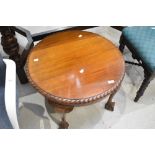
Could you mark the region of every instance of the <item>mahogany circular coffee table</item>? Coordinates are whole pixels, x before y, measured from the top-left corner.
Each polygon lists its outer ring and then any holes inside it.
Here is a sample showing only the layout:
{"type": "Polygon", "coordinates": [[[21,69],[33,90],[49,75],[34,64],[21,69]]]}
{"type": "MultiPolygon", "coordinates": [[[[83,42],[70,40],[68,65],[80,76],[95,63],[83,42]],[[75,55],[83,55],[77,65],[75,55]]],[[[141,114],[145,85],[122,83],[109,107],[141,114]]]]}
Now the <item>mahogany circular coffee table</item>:
{"type": "Polygon", "coordinates": [[[115,46],[115,45],[105,38],[99,35],[89,32],[77,30],[68,31],[56,33],[45,38],[34,47],[30,53],[27,60],[26,66],[26,70],[28,78],[30,82],[41,94],[45,96],[46,100],[51,107],[54,112],[59,112],[63,113],[62,119],[59,125],[59,128],[68,128],[69,125],[65,118],[65,114],[72,111],[74,107],[78,106],[82,106],[95,103],[100,100],[109,95],[110,96],[105,106],[106,109],[113,111],[114,107],[114,102],[111,101],[113,97],[117,91],[123,79],[125,71],[124,59],[121,53],[115,46]]]}

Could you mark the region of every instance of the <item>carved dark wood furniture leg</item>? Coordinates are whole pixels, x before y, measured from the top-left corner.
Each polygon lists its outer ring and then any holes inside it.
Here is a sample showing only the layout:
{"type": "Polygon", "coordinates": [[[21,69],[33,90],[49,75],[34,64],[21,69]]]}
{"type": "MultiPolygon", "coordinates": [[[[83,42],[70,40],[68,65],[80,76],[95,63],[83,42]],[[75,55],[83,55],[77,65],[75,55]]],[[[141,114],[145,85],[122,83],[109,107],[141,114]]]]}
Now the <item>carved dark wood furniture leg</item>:
{"type": "Polygon", "coordinates": [[[154,77],[150,74],[151,75],[147,75],[149,74],[144,71],[144,79],[138,91],[137,92],[136,96],[134,100],[136,103],[138,101],[140,97],[144,94],[144,92],[153,78],[154,77]]]}
{"type": "Polygon", "coordinates": [[[63,113],[62,119],[59,125],[59,129],[68,129],[69,125],[69,124],[66,120],[66,113],[63,113]]]}
{"type": "Polygon", "coordinates": [[[68,129],[69,125],[69,124],[66,120],[66,114],[72,111],[74,107],[72,106],[68,106],[57,104],[50,100],[46,98],[45,100],[46,104],[45,102],[46,106],[47,109],[48,107],[48,111],[50,111],[52,113],[61,113],[62,115],[61,121],[60,122],[56,121],[55,122],[59,125],[59,129],[68,129]]]}
{"type": "Polygon", "coordinates": [[[17,41],[17,40],[14,35],[15,33],[11,27],[5,26],[4,27],[0,27],[1,35],[2,33],[1,41],[2,47],[3,45],[3,49],[9,56],[9,58],[16,62],[16,68],[17,74],[19,78],[19,79],[23,84],[28,82],[25,72],[23,67],[21,67],[21,61],[19,51],[19,45],[17,41]]]}
{"type": "Polygon", "coordinates": [[[112,101],[113,98],[115,94],[114,92],[113,94],[111,94],[109,98],[107,103],[105,105],[105,109],[106,109],[110,111],[114,111],[115,102],[112,101]]]}
{"type": "Polygon", "coordinates": [[[117,92],[117,91],[119,88],[116,90],[110,95],[108,100],[106,104],[105,105],[105,109],[109,110],[110,111],[114,111],[115,102],[112,101],[114,96],[117,92]]]}

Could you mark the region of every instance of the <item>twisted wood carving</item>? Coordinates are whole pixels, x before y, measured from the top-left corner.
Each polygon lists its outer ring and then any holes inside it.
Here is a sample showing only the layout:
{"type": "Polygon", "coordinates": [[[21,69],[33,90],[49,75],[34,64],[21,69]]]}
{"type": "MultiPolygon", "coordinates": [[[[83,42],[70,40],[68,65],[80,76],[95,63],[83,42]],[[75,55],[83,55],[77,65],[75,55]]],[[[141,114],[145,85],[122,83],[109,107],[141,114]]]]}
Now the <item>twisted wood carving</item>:
{"type": "Polygon", "coordinates": [[[20,66],[20,56],[18,52],[19,52],[19,46],[17,40],[14,36],[14,32],[9,28],[3,28],[1,32],[2,35],[1,39],[1,43],[3,47],[3,50],[9,55],[10,59],[14,60],[15,61],[17,66],[20,66]]]}
{"type": "Polygon", "coordinates": [[[21,82],[22,83],[26,83],[27,81],[26,75],[23,68],[22,68],[21,64],[21,60],[19,52],[19,45],[17,41],[17,40],[14,35],[15,35],[15,33],[11,27],[5,26],[7,27],[3,26],[5,27],[0,27],[1,35],[2,33],[1,42],[2,46],[4,51],[9,55],[9,58],[13,60],[14,62],[15,60],[17,71],[18,76],[21,82]]]}
{"type": "Polygon", "coordinates": [[[26,67],[26,72],[28,79],[34,88],[37,90],[49,100],[56,103],[61,105],[76,106],[88,105],[94,103],[95,103],[105,97],[113,93],[119,89],[117,88],[119,88],[124,76],[124,73],[118,82],[114,85],[115,86],[105,92],[101,93],[102,94],[97,94],[97,95],[86,98],[76,99],[72,99],[64,98],[56,96],[53,95],[40,88],[32,79],[29,73],[28,67],[28,63],[29,63],[27,60],[26,67]]]}

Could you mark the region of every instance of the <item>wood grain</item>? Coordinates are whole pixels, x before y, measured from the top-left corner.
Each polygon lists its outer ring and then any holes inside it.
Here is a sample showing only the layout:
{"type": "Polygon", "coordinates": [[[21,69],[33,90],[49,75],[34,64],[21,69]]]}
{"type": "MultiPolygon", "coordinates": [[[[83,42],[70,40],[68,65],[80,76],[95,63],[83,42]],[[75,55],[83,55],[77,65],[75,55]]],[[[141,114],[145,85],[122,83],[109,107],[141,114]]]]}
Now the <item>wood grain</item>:
{"type": "Polygon", "coordinates": [[[29,80],[33,83],[33,86],[45,95],[46,92],[48,98],[49,95],[64,99],[71,99],[76,101],[78,99],[84,99],[92,97],[97,96],[104,93],[104,92],[108,92],[119,85],[124,75],[124,61],[122,55],[118,49],[111,42],[104,38],[96,34],[88,32],[76,30],[53,34],[44,39],[35,46],[32,50],[28,58],[26,67],[29,80]]]}

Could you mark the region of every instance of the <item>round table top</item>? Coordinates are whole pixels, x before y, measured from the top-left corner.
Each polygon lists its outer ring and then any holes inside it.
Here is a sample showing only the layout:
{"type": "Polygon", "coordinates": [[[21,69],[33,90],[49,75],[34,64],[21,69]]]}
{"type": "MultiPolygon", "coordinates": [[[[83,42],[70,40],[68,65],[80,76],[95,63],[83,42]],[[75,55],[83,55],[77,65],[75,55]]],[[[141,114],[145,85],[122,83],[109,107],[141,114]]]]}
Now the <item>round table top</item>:
{"type": "Polygon", "coordinates": [[[118,86],[123,78],[124,74],[124,60],[121,53],[115,46],[115,45],[105,38],[99,35],[89,32],[77,30],[72,30],[70,31],[62,32],[51,35],[47,37],[40,42],[34,47],[29,55],[26,66],[27,70],[27,74],[30,81],[35,88],[48,98],[60,100],[65,102],[67,100],[72,102],[85,99],[86,100],[93,98],[99,98],[109,94],[118,86]]]}

